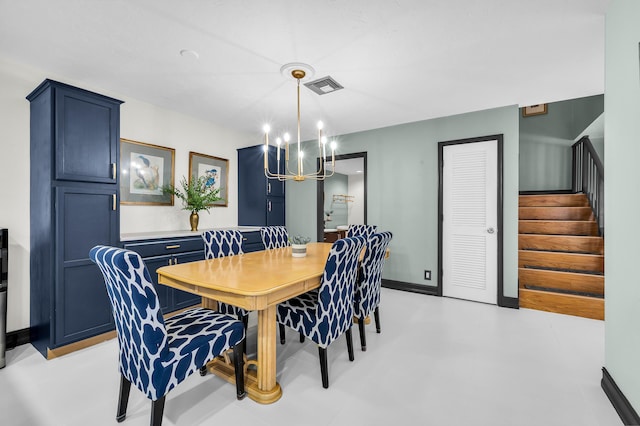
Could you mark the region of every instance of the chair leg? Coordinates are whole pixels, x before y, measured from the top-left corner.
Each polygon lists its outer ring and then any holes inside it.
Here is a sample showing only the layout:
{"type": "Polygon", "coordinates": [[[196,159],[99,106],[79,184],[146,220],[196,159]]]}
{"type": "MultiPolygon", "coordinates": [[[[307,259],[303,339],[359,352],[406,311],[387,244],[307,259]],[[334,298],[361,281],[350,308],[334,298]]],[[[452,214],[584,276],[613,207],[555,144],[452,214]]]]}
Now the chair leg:
{"type": "Polygon", "coordinates": [[[364,318],[362,319],[358,318],[358,327],[360,339],[361,347],[362,351],[366,351],[366,343],[365,326],[365,322],[364,318]]]}
{"type": "Polygon", "coordinates": [[[352,331],[350,327],[349,329],[347,329],[345,333],[346,335],[348,352],[350,361],[354,361],[354,353],[353,346],[352,331]]]}
{"type": "Polygon", "coordinates": [[[305,339],[305,337],[301,332],[299,335],[299,339],[300,343],[304,343],[305,339]]]}
{"type": "Polygon", "coordinates": [[[375,320],[376,328],[377,333],[380,334],[381,332],[380,322],[379,311],[379,307],[376,307],[374,311],[374,316],[375,320]]]}
{"type": "Polygon", "coordinates": [[[166,395],[153,402],[152,403],[151,419],[150,426],[161,426],[162,422],[164,408],[166,395]]]}
{"type": "Polygon", "coordinates": [[[244,349],[246,342],[244,338],[242,341],[237,344],[234,348],[234,364],[236,385],[237,397],[238,400],[242,400],[246,395],[244,381],[244,357],[245,351],[244,349]]]}
{"type": "Polygon", "coordinates": [[[131,382],[122,375],[121,376],[120,391],[116,418],[117,422],[122,422],[126,418],[126,414],[128,403],[129,396],[130,392],[131,382]]]}
{"type": "Polygon", "coordinates": [[[280,343],[284,344],[286,343],[285,330],[285,326],[282,324],[278,324],[279,326],[280,343]]]}
{"type": "Polygon", "coordinates": [[[327,353],[327,348],[318,347],[319,353],[320,364],[323,388],[327,389],[329,386],[328,372],[327,353]]]}

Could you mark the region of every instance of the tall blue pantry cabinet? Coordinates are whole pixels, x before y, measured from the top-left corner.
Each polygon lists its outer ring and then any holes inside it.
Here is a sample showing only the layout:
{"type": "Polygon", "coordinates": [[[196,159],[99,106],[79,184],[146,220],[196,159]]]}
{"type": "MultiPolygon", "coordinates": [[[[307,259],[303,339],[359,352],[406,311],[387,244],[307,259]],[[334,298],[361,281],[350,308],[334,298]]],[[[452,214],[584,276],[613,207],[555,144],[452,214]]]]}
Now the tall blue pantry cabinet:
{"type": "MultiPolygon", "coordinates": [[[[250,147],[238,149],[238,226],[266,226],[285,225],[285,183],[274,179],[266,179],[264,172],[264,145],[259,145],[250,147]]],[[[276,147],[270,145],[268,155],[269,167],[272,172],[277,171],[277,154],[276,147]]],[[[280,173],[284,173],[284,150],[281,148],[280,165],[280,173]]]]}
{"type": "Polygon", "coordinates": [[[47,358],[53,349],[112,330],[114,326],[109,302],[100,271],[88,258],[89,251],[94,245],[101,244],[117,246],[119,242],[119,191],[118,174],[119,152],[119,113],[121,101],[54,81],[45,79],[27,98],[30,102],[30,156],[30,278],[31,282],[30,299],[31,343],[47,358]]]}

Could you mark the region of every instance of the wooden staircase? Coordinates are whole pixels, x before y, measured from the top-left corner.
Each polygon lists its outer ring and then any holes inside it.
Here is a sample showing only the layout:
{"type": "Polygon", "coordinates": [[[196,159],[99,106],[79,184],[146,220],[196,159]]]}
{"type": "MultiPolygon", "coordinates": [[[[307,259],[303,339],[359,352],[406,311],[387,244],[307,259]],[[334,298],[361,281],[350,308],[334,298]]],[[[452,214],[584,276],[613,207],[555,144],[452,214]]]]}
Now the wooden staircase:
{"type": "Polygon", "coordinates": [[[520,195],[519,202],[519,301],[520,307],[604,320],[604,240],[599,235],[598,227],[585,194],[550,194],[548,195],[520,195]]]}

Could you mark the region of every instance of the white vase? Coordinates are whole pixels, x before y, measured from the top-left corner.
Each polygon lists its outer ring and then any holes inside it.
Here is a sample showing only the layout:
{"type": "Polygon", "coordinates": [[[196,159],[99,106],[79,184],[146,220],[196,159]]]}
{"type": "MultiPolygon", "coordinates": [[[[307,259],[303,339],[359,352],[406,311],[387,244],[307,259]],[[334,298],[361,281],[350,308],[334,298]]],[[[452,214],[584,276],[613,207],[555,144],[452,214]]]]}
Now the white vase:
{"type": "Polygon", "coordinates": [[[292,256],[295,257],[305,257],[307,254],[307,249],[306,244],[293,244],[291,245],[292,249],[292,256]]]}

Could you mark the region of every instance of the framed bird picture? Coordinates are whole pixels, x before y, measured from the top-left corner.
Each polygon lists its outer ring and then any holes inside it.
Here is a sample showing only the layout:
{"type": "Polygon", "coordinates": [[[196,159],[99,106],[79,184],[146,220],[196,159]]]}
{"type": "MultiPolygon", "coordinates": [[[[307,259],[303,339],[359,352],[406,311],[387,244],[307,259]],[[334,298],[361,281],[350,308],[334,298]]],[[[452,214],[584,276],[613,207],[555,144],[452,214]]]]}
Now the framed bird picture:
{"type": "Polygon", "coordinates": [[[194,177],[200,178],[204,176],[206,178],[205,182],[206,186],[210,186],[220,190],[219,194],[221,200],[214,202],[211,206],[218,207],[228,207],[228,160],[226,159],[194,152],[189,152],[189,181],[194,177]]]}
{"type": "Polygon", "coordinates": [[[169,193],[165,194],[162,188],[167,185],[174,185],[174,165],[175,153],[174,149],[121,138],[120,143],[120,204],[155,205],[174,205],[173,195],[169,193]]]}

